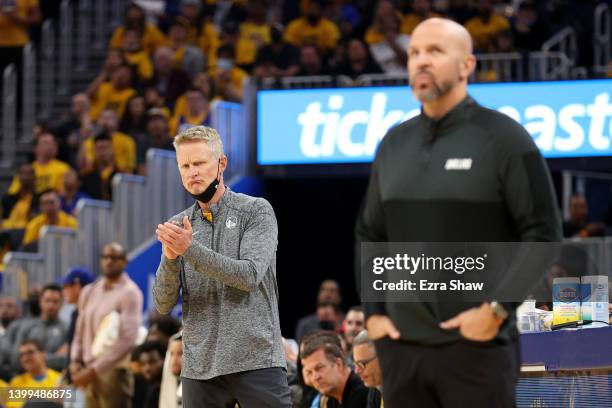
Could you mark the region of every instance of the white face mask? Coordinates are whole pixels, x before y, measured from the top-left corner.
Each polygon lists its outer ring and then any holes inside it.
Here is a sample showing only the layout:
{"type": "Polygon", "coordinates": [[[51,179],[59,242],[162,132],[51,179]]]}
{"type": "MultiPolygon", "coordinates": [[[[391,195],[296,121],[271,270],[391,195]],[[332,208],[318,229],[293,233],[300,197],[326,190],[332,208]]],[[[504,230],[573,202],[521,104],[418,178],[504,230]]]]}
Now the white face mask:
{"type": "Polygon", "coordinates": [[[224,70],[230,70],[233,66],[234,65],[232,60],[231,59],[223,58],[219,58],[217,61],[217,65],[219,69],[224,70]]]}

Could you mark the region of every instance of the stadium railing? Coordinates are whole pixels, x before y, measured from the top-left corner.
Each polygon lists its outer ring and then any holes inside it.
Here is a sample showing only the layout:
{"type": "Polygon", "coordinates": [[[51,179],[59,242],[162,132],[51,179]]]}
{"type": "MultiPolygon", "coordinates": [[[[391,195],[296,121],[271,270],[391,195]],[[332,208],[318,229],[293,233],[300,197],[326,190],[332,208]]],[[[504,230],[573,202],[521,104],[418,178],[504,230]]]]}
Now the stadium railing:
{"type": "Polygon", "coordinates": [[[3,81],[2,100],[3,104],[2,111],[2,151],[0,157],[0,166],[4,168],[11,168],[15,157],[17,132],[16,125],[16,112],[17,90],[17,75],[15,65],[11,64],[5,68],[2,74],[3,81]]]}
{"type": "Polygon", "coordinates": [[[610,68],[609,64],[612,63],[612,13],[611,8],[609,5],[602,3],[595,8],[594,17],[594,32],[593,36],[594,50],[594,58],[593,69],[595,73],[600,75],[607,74],[610,68]]]}

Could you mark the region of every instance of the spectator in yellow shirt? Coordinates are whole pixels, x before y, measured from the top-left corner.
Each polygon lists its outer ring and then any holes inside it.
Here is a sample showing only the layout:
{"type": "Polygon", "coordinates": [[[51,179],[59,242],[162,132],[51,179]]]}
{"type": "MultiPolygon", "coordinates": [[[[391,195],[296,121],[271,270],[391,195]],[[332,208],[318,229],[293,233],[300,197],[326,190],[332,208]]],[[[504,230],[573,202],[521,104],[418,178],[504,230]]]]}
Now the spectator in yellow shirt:
{"type": "MultiPolygon", "coordinates": [[[[205,72],[200,72],[194,79],[192,83],[193,87],[197,87],[201,90],[207,100],[212,101],[216,98],[214,90],[214,85],[211,77],[205,72]]],[[[173,118],[183,115],[187,115],[187,101],[186,92],[177,99],[174,110],[173,118]]]]}
{"type": "Polygon", "coordinates": [[[19,168],[17,177],[20,183],[20,190],[14,194],[7,194],[2,197],[2,221],[1,228],[8,229],[24,229],[31,218],[38,208],[38,195],[34,192],[35,180],[35,172],[32,165],[28,163],[24,163],[19,168]]]}
{"type": "Polygon", "coordinates": [[[216,56],[217,50],[220,44],[219,34],[211,21],[212,17],[209,12],[215,9],[211,7],[207,7],[201,11],[202,2],[199,0],[181,0],[181,9],[182,17],[185,17],[189,23],[187,41],[189,44],[200,48],[207,60],[207,67],[216,65],[216,56]]]}
{"type": "Polygon", "coordinates": [[[407,14],[403,16],[400,29],[401,33],[411,35],[415,27],[420,23],[426,19],[434,17],[441,17],[440,13],[433,12],[431,9],[431,0],[414,0],[412,7],[412,13],[407,14]]]}
{"type": "Polygon", "coordinates": [[[510,25],[507,19],[503,16],[493,12],[492,5],[490,0],[479,0],[478,7],[478,15],[470,19],[465,23],[465,27],[471,35],[474,42],[475,50],[481,52],[488,52],[492,51],[495,36],[501,32],[509,29],[510,25]]]}
{"type": "Polygon", "coordinates": [[[247,80],[248,74],[243,70],[235,65],[235,51],[233,46],[228,44],[219,48],[217,55],[217,66],[211,69],[210,72],[214,79],[214,87],[217,94],[221,99],[233,102],[241,102],[242,100],[245,81],[247,80]]]}
{"type": "Polygon", "coordinates": [[[186,105],[186,113],[173,117],[170,124],[170,130],[172,135],[175,135],[192,127],[201,125],[210,126],[210,102],[200,88],[192,87],[185,93],[186,105]]]}
{"type": "MultiPolygon", "coordinates": [[[[32,163],[36,176],[35,187],[35,192],[39,194],[43,191],[50,189],[54,189],[59,192],[63,192],[63,180],[64,174],[71,168],[68,164],[56,159],[58,148],[57,142],[54,135],[47,131],[43,131],[34,141],[34,151],[35,159],[32,163]]],[[[18,178],[15,176],[9,188],[9,193],[14,194],[20,190],[21,186],[18,178]]]]}
{"type": "MultiPolygon", "coordinates": [[[[112,109],[105,109],[100,116],[98,123],[99,128],[110,135],[114,154],[114,159],[116,167],[120,172],[127,173],[133,173],[136,169],[136,145],[132,137],[118,131],[119,124],[117,114],[112,109]]],[[[94,166],[95,159],[94,138],[90,137],[84,143],[81,155],[79,168],[83,171],[90,169],[94,166]]]]}
{"type": "MultiPolygon", "coordinates": [[[[20,344],[19,349],[19,359],[26,373],[18,375],[11,380],[8,386],[14,389],[40,389],[51,390],[56,387],[60,386],[61,374],[54,370],[48,368],[45,362],[45,352],[43,347],[38,341],[31,339],[27,339],[20,344]]],[[[5,403],[7,408],[21,407],[25,405],[25,402],[18,402],[13,401],[5,403]]],[[[41,400],[40,404],[45,404],[41,400]]]]}
{"type": "Polygon", "coordinates": [[[101,85],[111,81],[112,75],[116,69],[123,65],[127,65],[127,61],[123,55],[122,51],[118,49],[112,49],[107,51],[106,57],[101,70],[91,83],[87,88],[86,93],[90,100],[90,105],[92,100],[95,98],[101,85]]]}
{"type": "Polygon", "coordinates": [[[324,0],[311,0],[308,5],[303,16],[291,21],[286,28],[284,36],[285,41],[293,45],[300,47],[304,45],[316,45],[320,52],[325,53],[332,51],[336,45],[340,37],[340,32],[336,24],[322,16],[322,12],[324,0]]]}
{"type": "Polygon", "coordinates": [[[112,74],[111,81],[104,83],[100,86],[93,99],[91,110],[91,116],[93,120],[97,120],[103,109],[110,109],[116,112],[119,117],[122,116],[127,102],[136,92],[132,87],[132,69],[127,65],[122,65],[115,70],[112,74]]]}
{"type": "Polygon", "coordinates": [[[253,0],[248,2],[246,7],[248,15],[247,20],[239,25],[239,34],[236,46],[236,64],[245,67],[250,67],[255,61],[258,50],[262,47],[271,43],[271,27],[266,21],[266,14],[267,12],[265,0],[253,0]]]}
{"type": "Polygon", "coordinates": [[[188,44],[188,32],[190,25],[188,20],[184,17],[177,17],[172,22],[169,28],[167,46],[173,51],[173,64],[175,69],[181,69],[188,74],[190,78],[196,77],[194,76],[203,70],[205,65],[204,53],[198,48],[188,44]]]}
{"type": "Polygon", "coordinates": [[[140,81],[145,82],[149,80],[153,75],[153,66],[150,55],[147,51],[142,48],[142,38],[139,30],[134,28],[127,28],[123,36],[122,47],[123,55],[127,61],[128,64],[134,68],[140,81]]]}
{"type": "MultiPolygon", "coordinates": [[[[21,84],[22,60],[22,54],[23,48],[29,41],[29,35],[28,30],[30,26],[41,23],[41,14],[37,0],[13,0],[11,1],[0,1],[0,76],[8,65],[15,64],[18,77],[18,84],[21,84]]],[[[21,91],[21,86],[17,86],[19,94],[21,91]]]]}
{"type": "Polygon", "coordinates": [[[40,197],[40,204],[41,214],[35,217],[27,224],[22,244],[24,246],[28,246],[38,241],[42,227],[47,226],[63,227],[77,229],[77,220],[73,217],[61,210],[61,203],[60,198],[57,192],[52,189],[42,193],[40,197]]]}
{"type": "Polygon", "coordinates": [[[384,22],[392,17],[400,19],[402,18],[402,14],[398,11],[390,0],[380,0],[377,4],[375,9],[373,22],[367,30],[365,34],[365,42],[369,45],[377,44],[385,41],[385,30],[386,28],[384,22]]]}
{"type": "Polygon", "coordinates": [[[154,52],[156,48],[164,43],[165,37],[163,33],[154,25],[147,23],[144,10],[138,5],[132,2],[127,8],[124,19],[124,23],[116,29],[110,41],[110,48],[115,49],[119,49],[122,47],[124,35],[127,28],[133,28],[139,30],[141,33],[143,49],[150,54],[154,52]]]}

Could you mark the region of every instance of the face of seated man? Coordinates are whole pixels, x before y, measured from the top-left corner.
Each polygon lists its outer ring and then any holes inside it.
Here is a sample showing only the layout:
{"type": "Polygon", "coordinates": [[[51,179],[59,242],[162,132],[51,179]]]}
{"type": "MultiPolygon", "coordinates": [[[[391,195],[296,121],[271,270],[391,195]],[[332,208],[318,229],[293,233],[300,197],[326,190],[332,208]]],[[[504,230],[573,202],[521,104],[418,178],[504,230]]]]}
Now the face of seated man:
{"type": "Polygon", "coordinates": [[[152,383],[158,382],[161,378],[163,365],[163,358],[157,350],[151,350],[149,351],[144,351],[140,354],[139,359],[142,371],[143,376],[147,382],[152,383]]]}
{"type": "Polygon", "coordinates": [[[355,365],[355,370],[367,387],[372,388],[379,387],[382,383],[382,375],[378,359],[374,348],[367,344],[360,344],[353,347],[353,354],[355,365]]]}
{"type": "Polygon", "coordinates": [[[342,391],[346,383],[350,370],[344,363],[341,358],[332,359],[331,356],[326,356],[323,349],[319,349],[307,357],[302,360],[304,375],[316,390],[322,394],[330,396],[342,395],[342,391]]]}
{"type": "Polygon", "coordinates": [[[182,367],[183,349],[182,340],[173,340],[170,344],[168,352],[170,353],[170,357],[171,371],[175,376],[179,376],[181,372],[182,367]]]}

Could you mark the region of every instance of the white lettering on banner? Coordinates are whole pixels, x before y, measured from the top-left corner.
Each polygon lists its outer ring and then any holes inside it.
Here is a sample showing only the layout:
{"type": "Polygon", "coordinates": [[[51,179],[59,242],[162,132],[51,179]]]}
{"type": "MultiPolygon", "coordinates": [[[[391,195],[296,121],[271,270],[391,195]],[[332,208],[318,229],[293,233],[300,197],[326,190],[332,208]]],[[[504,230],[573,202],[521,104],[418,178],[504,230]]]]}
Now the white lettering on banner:
{"type": "MultiPolygon", "coordinates": [[[[348,157],[361,157],[374,155],[379,142],[393,125],[407,120],[421,113],[419,108],[406,112],[395,110],[387,111],[388,95],[382,92],[376,92],[371,95],[370,110],[354,110],[342,112],[345,96],[338,94],[331,95],[327,102],[328,112],[323,112],[321,102],[315,102],[308,104],[303,112],[299,114],[297,121],[301,127],[300,146],[301,151],[307,158],[328,157],[338,154],[348,157]]],[[[498,111],[507,115],[524,126],[534,139],[537,146],[543,151],[571,152],[583,147],[586,141],[592,149],[602,151],[611,149],[612,135],[612,106],[609,93],[604,92],[596,95],[592,104],[580,104],[574,103],[563,106],[557,111],[550,106],[543,104],[526,106],[522,114],[516,107],[508,105],[499,107],[498,111]],[[610,120],[608,130],[606,126],[606,120],[610,120]]]]}

